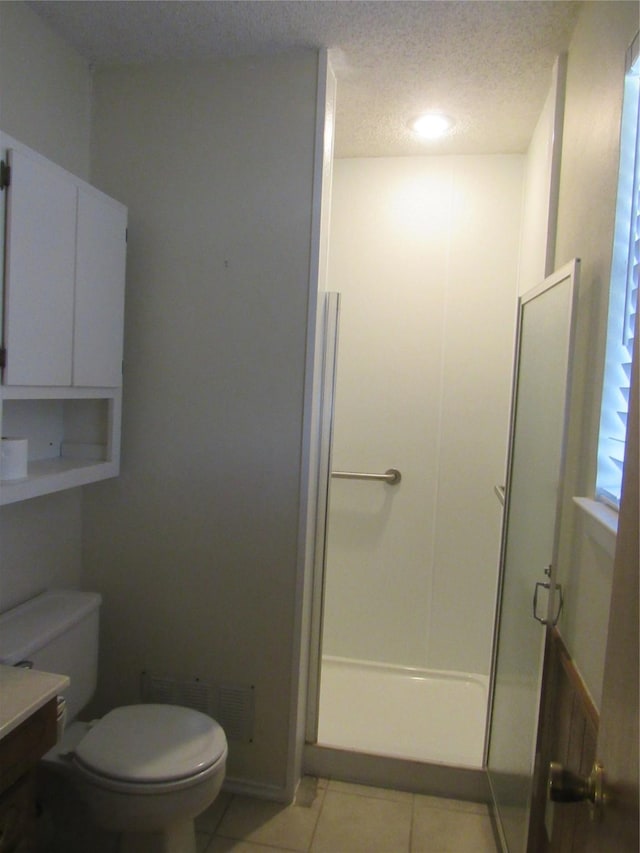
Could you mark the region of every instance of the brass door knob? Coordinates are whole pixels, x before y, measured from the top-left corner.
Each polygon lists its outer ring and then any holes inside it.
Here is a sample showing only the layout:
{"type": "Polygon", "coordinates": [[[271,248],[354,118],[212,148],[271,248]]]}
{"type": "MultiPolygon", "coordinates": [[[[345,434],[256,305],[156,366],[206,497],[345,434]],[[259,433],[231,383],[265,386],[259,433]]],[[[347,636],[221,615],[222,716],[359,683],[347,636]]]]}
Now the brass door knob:
{"type": "Polygon", "coordinates": [[[550,800],[557,803],[566,803],[586,801],[589,803],[592,819],[599,817],[606,800],[603,785],[604,770],[601,764],[596,761],[588,777],[582,777],[575,773],[566,769],[560,764],[556,762],[550,762],[548,789],[550,800]]]}

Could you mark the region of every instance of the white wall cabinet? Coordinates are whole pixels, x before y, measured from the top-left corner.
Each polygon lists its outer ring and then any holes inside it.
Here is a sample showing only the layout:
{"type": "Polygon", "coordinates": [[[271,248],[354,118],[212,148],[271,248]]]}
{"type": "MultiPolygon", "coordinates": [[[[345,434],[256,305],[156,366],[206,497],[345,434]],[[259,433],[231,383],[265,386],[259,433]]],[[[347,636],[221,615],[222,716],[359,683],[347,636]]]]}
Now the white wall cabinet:
{"type": "Polygon", "coordinates": [[[127,212],[125,207],[37,155],[13,148],[7,152],[12,177],[7,193],[5,280],[5,384],[15,386],[81,386],[118,387],[121,383],[127,212]]]}
{"type": "Polygon", "coordinates": [[[74,305],[74,344],[72,377],[74,386],[95,386],[118,387],[122,382],[122,366],[127,213],[126,208],[101,194],[84,188],[78,190],[76,265],[76,285],[74,305]]]}
{"type": "Polygon", "coordinates": [[[73,307],[75,258],[76,186],[45,163],[9,151],[13,182],[7,190],[7,209],[5,271],[5,383],[13,385],[70,385],[73,342],[73,307]]]}
{"type": "Polygon", "coordinates": [[[7,136],[1,138],[2,159],[10,165],[10,185],[3,190],[6,215],[3,302],[3,335],[2,434],[29,438],[29,464],[27,481],[0,481],[0,505],[118,475],[119,467],[120,423],[127,212],[126,207],[7,136]]]}

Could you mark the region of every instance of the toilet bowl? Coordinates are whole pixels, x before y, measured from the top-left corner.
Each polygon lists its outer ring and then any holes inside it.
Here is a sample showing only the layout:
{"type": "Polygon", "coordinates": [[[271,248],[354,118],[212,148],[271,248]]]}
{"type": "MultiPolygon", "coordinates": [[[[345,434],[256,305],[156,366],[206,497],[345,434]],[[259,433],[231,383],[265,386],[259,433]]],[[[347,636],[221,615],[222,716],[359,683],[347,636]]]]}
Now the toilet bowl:
{"type": "Polygon", "coordinates": [[[58,745],[42,760],[53,769],[62,770],[70,777],[96,822],[106,829],[122,833],[121,853],[196,853],[194,819],[212,803],[223,785],[228,747],[223,728],[209,716],[193,709],[173,705],[146,704],[118,707],[92,723],[79,723],[74,717],[94,694],[96,675],[99,596],[92,593],[50,592],[39,596],[0,616],[0,662],[10,664],[27,661],[37,668],[71,676],[67,700],[69,725],[58,745]]]}
{"type": "Polygon", "coordinates": [[[224,778],[227,744],[223,730],[213,719],[195,710],[171,705],[134,705],[114,709],[92,726],[74,749],[72,761],[76,785],[97,823],[108,829],[135,835],[136,849],[141,847],[140,833],[157,833],[161,838],[163,851],[186,851],[195,843],[195,837],[187,843],[187,836],[193,836],[193,819],[210,805],[218,794],[224,778]],[[169,844],[169,835],[180,839],[179,846],[169,844]]]}

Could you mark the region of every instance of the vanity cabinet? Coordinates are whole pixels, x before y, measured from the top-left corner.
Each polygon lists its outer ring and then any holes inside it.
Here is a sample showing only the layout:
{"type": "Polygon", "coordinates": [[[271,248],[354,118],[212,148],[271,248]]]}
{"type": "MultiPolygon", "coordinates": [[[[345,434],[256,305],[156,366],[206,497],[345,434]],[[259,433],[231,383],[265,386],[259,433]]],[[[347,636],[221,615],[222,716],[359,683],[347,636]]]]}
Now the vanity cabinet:
{"type": "Polygon", "coordinates": [[[118,475],[127,223],[127,208],[10,137],[0,136],[0,150],[9,175],[8,185],[2,190],[5,224],[3,300],[2,381],[2,435],[29,439],[28,478],[23,481],[4,480],[0,485],[0,505],[118,475]]]}
{"type": "Polygon", "coordinates": [[[34,769],[42,756],[55,745],[57,737],[56,708],[56,699],[53,698],[34,713],[19,726],[0,741],[0,853],[16,853],[23,850],[33,850],[32,833],[35,818],[34,769]]]}
{"type": "Polygon", "coordinates": [[[58,709],[57,696],[69,686],[69,677],[14,666],[0,665],[0,793],[0,853],[27,853],[36,849],[34,835],[35,802],[34,793],[34,771],[41,757],[56,744],[58,733],[58,709]]]}
{"type": "Polygon", "coordinates": [[[34,847],[32,828],[34,824],[34,801],[35,797],[34,782],[34,774],[31,772],[22,777],[10,788],[0,794],[0,853],[33,853],[34,847]]]}

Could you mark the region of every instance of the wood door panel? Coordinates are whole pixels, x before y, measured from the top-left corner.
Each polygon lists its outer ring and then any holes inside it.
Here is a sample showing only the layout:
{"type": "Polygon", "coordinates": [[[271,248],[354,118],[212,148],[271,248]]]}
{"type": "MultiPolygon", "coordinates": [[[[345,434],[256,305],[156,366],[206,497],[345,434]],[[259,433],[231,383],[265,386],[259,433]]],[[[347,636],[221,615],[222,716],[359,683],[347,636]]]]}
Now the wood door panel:
{"type": "Polygon", "coordinates": [[[528,845],[530,853],[542,853],[549,850],[555,853],[567,853],[584,850],[584,842],[590,821],[589,809],[585,802],[559,806],[547,802],[548,767],[551,761],[557,761],[573,772],[588,776],[595,759],[599,720],[598,712],[568,651],[558,630],[554,628],[548,632],[545,666],[545,678],[539,740],[538,770],[534,794],[528,845]]]}

